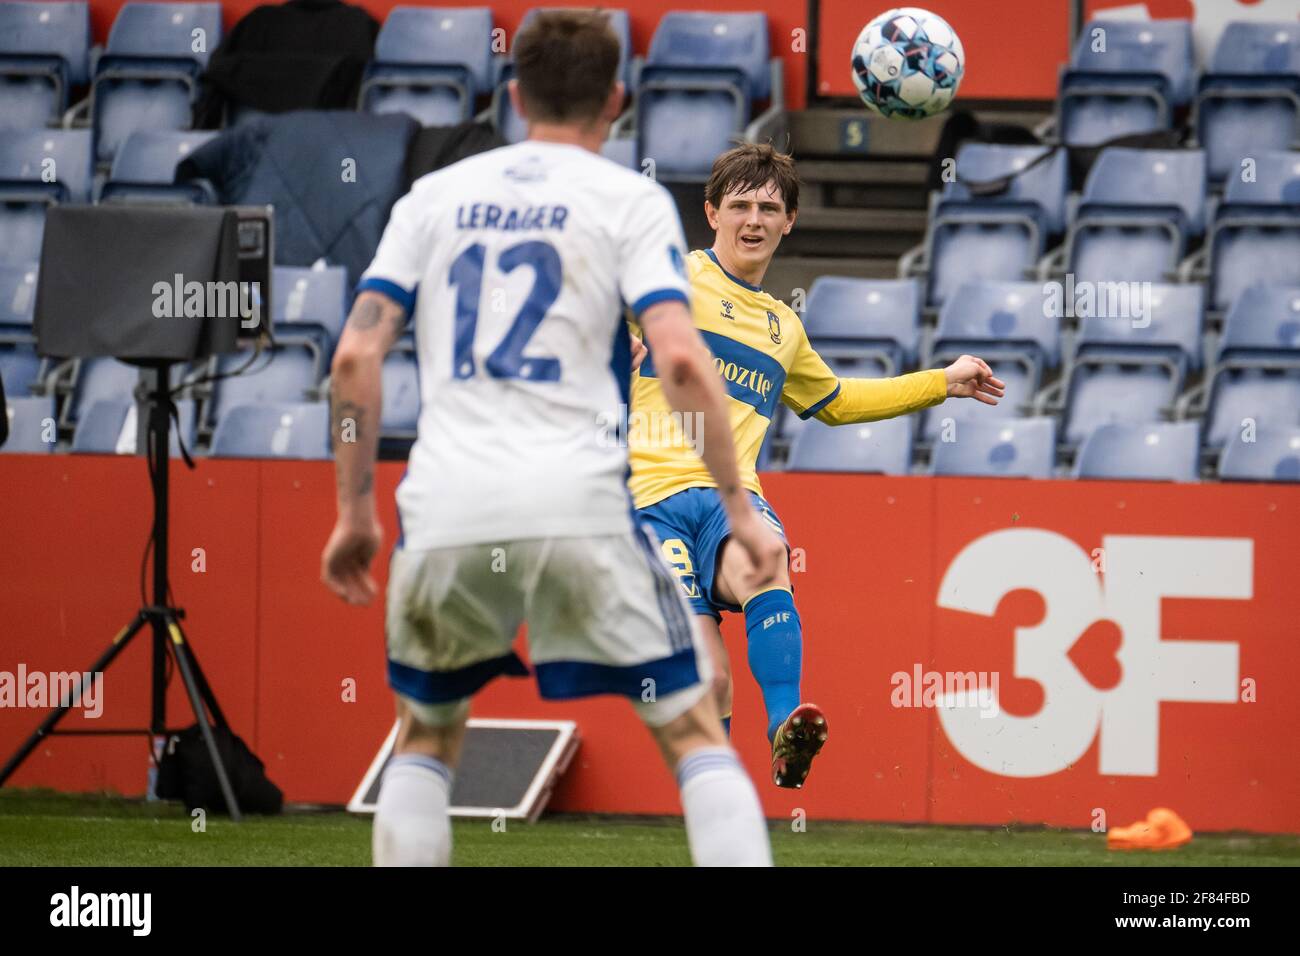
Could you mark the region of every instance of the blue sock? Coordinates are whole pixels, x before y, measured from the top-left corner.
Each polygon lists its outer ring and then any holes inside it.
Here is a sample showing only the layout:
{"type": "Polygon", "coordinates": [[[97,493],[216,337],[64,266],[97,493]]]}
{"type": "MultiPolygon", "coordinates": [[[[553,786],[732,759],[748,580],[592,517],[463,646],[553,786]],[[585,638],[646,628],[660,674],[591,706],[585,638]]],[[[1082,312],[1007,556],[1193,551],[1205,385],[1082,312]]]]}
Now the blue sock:
{"type": "Polygon", "coordinates": [[[728,737],[730,737],[731,729],[731,716],[726,716],[721,719],[724,730],[728,737]]]}
{"type": "Polygon", "coordinates": [[[748,642],[748,660],[750,669],[761,690],[768,719],[767,735],[770,741],[780,723],[800,704],[800,684],[802,649],[801,622],[790,592],[779,587],[754,596],[744,607],[748,642]]]}

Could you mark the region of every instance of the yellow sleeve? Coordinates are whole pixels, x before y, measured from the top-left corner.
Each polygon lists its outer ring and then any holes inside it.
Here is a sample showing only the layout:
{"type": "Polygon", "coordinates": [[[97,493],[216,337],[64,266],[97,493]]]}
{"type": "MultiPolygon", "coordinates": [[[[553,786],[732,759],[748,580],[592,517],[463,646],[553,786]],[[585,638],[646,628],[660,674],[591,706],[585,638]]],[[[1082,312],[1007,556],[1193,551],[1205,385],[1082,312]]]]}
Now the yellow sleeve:
{"type": "Polygon", "coordinates": [[[818,420],[831,425],[839,425],[880,420],[910,413],[942,403],[947,398],[947,384],[943,369],[929,369],[891,378],[875,379],[841,379],[839,394],[814,415],[818,420]]]}
{"type": "Polygon", "coordinates": [[[801,324],[796,326],[799,339],[794,358],[788,370],[781,397],[783,402],[805,420],[816,414],[836,396],[840,388],[840,380],[810,344],[801,324]]]}

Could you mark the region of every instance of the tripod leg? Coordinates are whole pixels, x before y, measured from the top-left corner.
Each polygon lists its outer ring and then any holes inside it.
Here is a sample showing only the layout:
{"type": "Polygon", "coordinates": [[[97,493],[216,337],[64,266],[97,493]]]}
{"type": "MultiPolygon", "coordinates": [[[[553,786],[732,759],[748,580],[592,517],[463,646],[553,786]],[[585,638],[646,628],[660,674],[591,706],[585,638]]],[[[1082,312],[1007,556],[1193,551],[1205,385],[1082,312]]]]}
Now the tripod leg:
{"type": "MultiPolygon", "coordinates": [[[[0,787],[10,777],[73,706],[73,700],[68,700],[63,702],[48,715],[37,729],[11,757],[0,771],[0,787]]],[[[93,676],[104,671],[148,621],[147,615],[142,610],[134,620],[115,637],[112,644],[92,665],[89,673],[93,676]]],[[[84,675],[80,689],[84,694],[85,686],[84,675]]],[[[76,699],[80,699],[79,693],[76,699]]]]}
{"type": "Polygon", "coordinates": [[[220,758],[214,735],[203,703],[188,649],[178,623],[168,614],[166,625],[171,641],[171,649],[182,675],[191,704],[201,730],[232,820],[238,823],[242,818],[226,769],[220,758]]]}
{"type": "MultiPolygon", "coordinates": [[[[230,728],[228,723],[207,680],[202,667],[193,648],[186,640],[184,645],[188,653],[198,688],[202,697],[213,717],[214,723],[220,727],[230,728]]],[[[182,638],[184,638],[184,633],[182,628],[182,638]]],[[[180,629],[179,623],[175,626],[180,629]]]]}

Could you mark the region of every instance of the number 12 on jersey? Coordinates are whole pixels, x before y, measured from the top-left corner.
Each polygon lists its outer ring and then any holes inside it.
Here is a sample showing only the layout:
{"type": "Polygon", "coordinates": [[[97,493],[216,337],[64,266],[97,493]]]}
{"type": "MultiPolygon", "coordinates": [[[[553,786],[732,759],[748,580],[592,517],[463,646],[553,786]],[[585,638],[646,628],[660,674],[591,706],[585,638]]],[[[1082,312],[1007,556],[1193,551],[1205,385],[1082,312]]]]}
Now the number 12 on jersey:
{"type": "MultiPolygon", "coordinates": [[[[505,274],[521,266],[531,267],[534,277],[532,287],[505,336],[487,358],[484,369],[490,377],[501,379],[523,379],[531,381],[560,381],[562,363],[555,357],[523,356],[525,347],[559,294],[562,286],[562,262],[554,247],[544,241],[532,240],[518,243],[503,250],[498,257],[497,266],[505,274]]],[[[476,370],[473,349],[478,317],[486,250],[482,243],[474,243],[464,250],[451,265],[448,282],[456,291],[452,372],[455,379],[474,378],[476,370]]]]}

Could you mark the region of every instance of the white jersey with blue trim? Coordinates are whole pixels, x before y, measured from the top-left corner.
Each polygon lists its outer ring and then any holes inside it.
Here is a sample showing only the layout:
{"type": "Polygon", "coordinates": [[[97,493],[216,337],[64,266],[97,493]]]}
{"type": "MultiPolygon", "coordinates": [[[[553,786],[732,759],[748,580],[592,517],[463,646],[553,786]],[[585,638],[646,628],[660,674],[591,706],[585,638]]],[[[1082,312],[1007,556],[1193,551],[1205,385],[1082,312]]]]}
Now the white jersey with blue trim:
{"type": "Polygon", "coordinates": [[[681,223],[669,193],[653,181],[576,145],[530,141],[482,153],[423,177],[396,203],[373,261],[358,287],[382,292],[405,306],[414,319],[422,407],[407,474],[397,492],[405,548],[414,550],[534,538],[615,534],[630,529],[626,447],[616,423],[626,411],[631,359],[623,310],[636,313],[671,298],[689,304],[681,223]]]}

